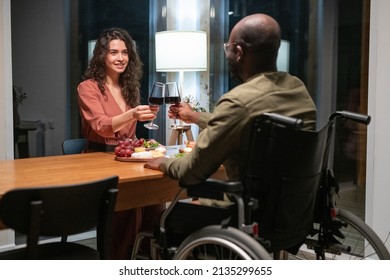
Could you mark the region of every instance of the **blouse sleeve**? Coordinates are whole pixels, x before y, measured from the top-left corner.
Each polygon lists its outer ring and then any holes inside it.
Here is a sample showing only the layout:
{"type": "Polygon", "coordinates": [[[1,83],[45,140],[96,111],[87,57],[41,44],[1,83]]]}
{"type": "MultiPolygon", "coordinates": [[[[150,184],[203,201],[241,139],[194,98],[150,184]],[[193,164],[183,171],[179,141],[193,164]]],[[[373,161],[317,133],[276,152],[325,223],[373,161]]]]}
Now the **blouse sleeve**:
{"type": "Polygon", "coordinates": [[[98,134],[103,137],[114,137],[115,135],[112,126],[112,116],[108,116],[104,109],[103,103],[109,102],[101,94],[97,84],[88,80],[81,83],[78,87],[78,100],[79,104],[80,112],[85,121],[89,123],[92,129],[98,134]]]}

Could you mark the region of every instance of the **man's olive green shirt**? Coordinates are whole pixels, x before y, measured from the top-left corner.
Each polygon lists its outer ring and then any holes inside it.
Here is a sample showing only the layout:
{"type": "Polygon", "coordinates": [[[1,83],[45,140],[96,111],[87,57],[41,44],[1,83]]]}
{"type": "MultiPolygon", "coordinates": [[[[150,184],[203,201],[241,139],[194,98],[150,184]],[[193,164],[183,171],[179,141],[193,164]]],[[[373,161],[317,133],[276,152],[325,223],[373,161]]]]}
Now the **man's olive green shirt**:
{"type": "Polygon", "coordinates": [[[202,113],[201,118],[198,124],[201,129],[194,148],[190,154],[176,159],[169,159],[161,165],[160,169],[170,177],[181,181],[187,184],[196,184],[202,182],[211,175],[223,164],[227,174],[228,180],[239,180],[244,171],[248,151],[251,120],[260,113],[271,112],[302,119],[306,129],[315,129],[316,115],[316,107],[303,82],[295,77],[283,72],[271,72],[257,75],[246,82],[236,87],[221,97],[213,113],[202,113]]]}

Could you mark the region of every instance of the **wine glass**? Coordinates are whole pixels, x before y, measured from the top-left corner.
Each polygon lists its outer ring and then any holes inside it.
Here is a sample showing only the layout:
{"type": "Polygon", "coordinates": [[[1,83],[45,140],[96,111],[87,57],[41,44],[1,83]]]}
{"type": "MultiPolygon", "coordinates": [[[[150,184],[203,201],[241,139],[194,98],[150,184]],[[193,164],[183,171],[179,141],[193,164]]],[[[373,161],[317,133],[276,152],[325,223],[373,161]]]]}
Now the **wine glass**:
{"type": "MultiPolygon", "coordinates": [[[[164,101],[165,85],[164,83],[158,82],[154,82],[151,92],[149,96],[148,101],[149,105],[153,106],[157,106],[162,105],[164,101]]],[[[159,128],[158,125],[154,124],[152,119],[149,123],[144,124],[145,127],[149,129],[155,130],[159,128]]]]}
{"type": "MultiPolygon", "coordinates": [[[[166,83],[165,102],[167,104],[174,104],[178,105],[181,101],[181,98],[177,83],[175,82],[170,82],[166,83]]],[[[176,122],[176,118],[174,118],[174,123],[173,128],[176,128],[177,126],[176,122]]]]}

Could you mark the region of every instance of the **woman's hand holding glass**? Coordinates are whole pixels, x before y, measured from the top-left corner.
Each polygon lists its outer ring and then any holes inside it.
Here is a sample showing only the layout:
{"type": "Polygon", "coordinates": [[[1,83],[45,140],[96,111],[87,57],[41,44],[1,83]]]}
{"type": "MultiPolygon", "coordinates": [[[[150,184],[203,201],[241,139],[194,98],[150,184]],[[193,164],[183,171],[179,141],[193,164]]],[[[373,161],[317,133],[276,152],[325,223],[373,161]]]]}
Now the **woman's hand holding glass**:
{"type": "MultiPolygon", "coordinates": [[[[153,85],[152,90],[150,94],[148,99],[149,105],[150,108],[155,107],[158,111],[158,106],[163,104],[164,102],[165,84],[160,82],[155,82],[153,85]]],[[[144,124],[146,128],[154,130],[159,128],[158,125],[154,124],[152,118],[151,122],[144,124]]]]}
{"type": "Polygon", "coordinates": [[[133,118],[137,119],[139,121],[148,121],[153,120],[156,116],[159,110],[159,106],[143,105],[138,105],[135,109],[133,113],[133,118]]]}

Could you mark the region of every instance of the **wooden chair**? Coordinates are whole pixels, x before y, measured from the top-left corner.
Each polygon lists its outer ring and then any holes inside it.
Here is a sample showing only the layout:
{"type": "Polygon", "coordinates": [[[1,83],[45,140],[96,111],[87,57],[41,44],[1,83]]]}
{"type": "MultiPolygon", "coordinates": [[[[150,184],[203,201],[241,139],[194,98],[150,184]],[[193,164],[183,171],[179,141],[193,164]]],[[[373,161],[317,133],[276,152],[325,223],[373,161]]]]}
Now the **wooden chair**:
{"type": "Polygon", "coordinates": [[[0,253],[0,259],[38,259],[43,260],[92,259],[109,259],[109,250],[111,222],[117,195],[118,176],[112,176],[101,180],[73,185],[16,189],[5,193],[1,200],[0,207],[0,217],[5,226],[27,235],[27,242],[26,247],[16,249],[0,253]],[[43,243],[39,241],[39,237],[57,237],[83,233],[96,227],[97,236],[96,241],[96,249],[80,244],[63,241],[58,241],[43,243]]]}
{"type": "Polygon", "coordinates": [[[63,153],[64,155],[73,154],[78,154],[80,153],[86,148],[87,144],[87,140],[83,138],[79,138],[81,139],[72,139],[64,140],[62,143],[62,147],[63,153]]]}

